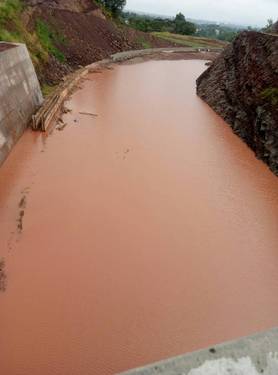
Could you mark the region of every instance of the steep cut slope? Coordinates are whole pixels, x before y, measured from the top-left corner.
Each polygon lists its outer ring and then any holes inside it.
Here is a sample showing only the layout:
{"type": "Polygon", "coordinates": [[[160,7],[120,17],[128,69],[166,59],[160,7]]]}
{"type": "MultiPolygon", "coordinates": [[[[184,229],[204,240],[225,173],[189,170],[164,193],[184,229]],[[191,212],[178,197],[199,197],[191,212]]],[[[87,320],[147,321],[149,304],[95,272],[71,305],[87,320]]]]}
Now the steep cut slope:
{"type": "Polygon", "coordinates": [[[243,32],[236,39],[222,54],[197,80],[197,94],[212,107],[255,152],[257,156],[268,164],[274,173],[278,175],[278,37],[274,35],[255,32],[243,32]]]}
{"type": "Polygon", "coordinates": [[[64,56],[63,60],[69,65],[74,68],[80,65],[85,65],[105,57],[121,50],[132,48],[132,44],[116,26],[109,20],[104,19],[91,13],[80,12],[59,8],[53,8],[46,5],[39,5],[33,14],[29,27],[38,29],[38,25],[47,25],[48,29],[56,33],[57,37],[55,41],[55,45],[64,56]]]}
{"type": "MultiPolygon", "coordinates": [[[[28,25],[31,30],[35,30],[42,27],[47,32],[51,34],[55,48],[62,54],[57,56],[59,62],[74,69],[80,66],[84,66],[107,57],[114,53],[126,50],[137,49],[142,49],[144,44],[150,47],[162,47],[171,46],[171,43],[163,41],[148,34],[131,30],[125,27],[118,26],[109,19],[106,19],[100,9],[95,6],[86,8],[83,2],[82,10],[76,11],[76,1],[74,1],[75,6],[71,9],[69,5],[63,8],[63,1],[59,0],[58,6],[50,6],[48,1],[36,6],[28,25]]],[[[46,77],[49,82],[59,80],[60,72],[52,68],[46,70],[46,77]]]]}
{"type": "Polygon", "coordinates": [[[168,42],[162,41],[148,34],[131,30],[125,26],[117,24],[103,13],[101,8],[92,0],[0,0],[0,40],[25,43],[28,48],[37,72],[41,82],[52,85],[60,82],[66,74],[80,66],[86,65],[120,51],[134,49],[141,49],[145,47],[164,47],[173,45],[168,42]]]}

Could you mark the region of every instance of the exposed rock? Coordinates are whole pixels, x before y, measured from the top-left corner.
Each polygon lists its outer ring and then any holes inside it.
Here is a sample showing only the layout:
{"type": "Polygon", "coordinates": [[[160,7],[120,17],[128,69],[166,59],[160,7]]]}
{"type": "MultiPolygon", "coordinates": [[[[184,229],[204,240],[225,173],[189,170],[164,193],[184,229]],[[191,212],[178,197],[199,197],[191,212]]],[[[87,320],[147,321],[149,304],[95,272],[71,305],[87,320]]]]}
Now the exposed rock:
{"type": "Polygon", "coordinates": [[[210,105],[255,152],[258,157],[268,164],[272,171],[278,175],[278,36],[246,31],[240,34],[236,39],[197,80],[197,94],[210,105]]]}

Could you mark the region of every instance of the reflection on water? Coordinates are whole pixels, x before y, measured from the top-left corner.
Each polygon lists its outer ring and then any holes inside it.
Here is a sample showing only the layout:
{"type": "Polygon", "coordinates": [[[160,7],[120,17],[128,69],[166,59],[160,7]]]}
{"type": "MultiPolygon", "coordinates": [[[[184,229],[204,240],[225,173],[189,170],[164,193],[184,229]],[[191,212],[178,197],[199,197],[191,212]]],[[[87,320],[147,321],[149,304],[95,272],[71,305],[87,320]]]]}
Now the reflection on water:
{"type": "Polygon", "coordinates": [[[195,80],[206,67],[202,61],[159,61],[117,67],[99,74],[91,74],[67,105],[72,111],[65,114],[62,120],[68,125],[61,131],[54,131],[49,137],[36,133],[26,132],[0,171],[0,258],[4,257],[9,273],[9,289],[0,295],[0,352],[1,374],[10,375],[110,374],[272,327],[278,324],[278,180],[231,131],[229,127],[195,95],[195,80]]]}

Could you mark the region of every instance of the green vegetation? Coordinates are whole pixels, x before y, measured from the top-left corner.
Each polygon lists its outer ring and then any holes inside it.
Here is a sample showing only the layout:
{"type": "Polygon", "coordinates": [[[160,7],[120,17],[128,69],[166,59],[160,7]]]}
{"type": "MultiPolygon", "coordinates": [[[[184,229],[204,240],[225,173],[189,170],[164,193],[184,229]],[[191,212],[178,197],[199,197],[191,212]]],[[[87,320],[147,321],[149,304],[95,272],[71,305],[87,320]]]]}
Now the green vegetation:
{"type": "Polygon", "coordinates": [[[191,35],[195,34],[196,30],[196,25],[190,22],[187,22],[183,14],[182,13],[178,13],[175,18],[173,22],[174,28],[174,33],[184,35],[191,35]]]}
{"type": "Polygon", "coordinates": [[[156,17],[145,15],[141,15],[134,13],[124,12],[122,16],[125,23],[134,28],[141,31],[146,32],[170,32],[187,35],[191,35],[195,33],[196,29],[195,25],[192,23],[187,21],[182,13],[178,13],[175,19],[156,17]]]}
{"type": "Polygon", "coordinates": [[[16,15],[20,13],[22,10],[22,5],[20,0],[5,0],[0,2],[0,20],[1,24],[6,21],[7,21],[12,18],[16,15]]]}
{"type": "Polygon", "coordinates": [[[22,20],[22,13],[24,10],[23,0],[0,0],[0,40],[2,41],[24,43],[27,45],[29,51],[34,64],[38,66],[42,63],[47,62],[50,54],[56,57],[61,62],[65,61],[65,58],[62,52],[56,46],[65,43],[65,41],[63,37],[53,30],[46,23],[41,20],[37,21],[35,29],[33,32],[27,29],[22,20]]]}
{"type": "Polygon", "coordinates": [[[203,37],[205,37],[213,39],[218,39],[223,41],[232,42],[234,39],[242,29],[242,28],[223,25],[213,24],[201,24],[203,25],[198,25],[198,30],[197,28],[196,36],[203,37]]]}
{"type": "Polygon", "coordinates": [[[58,86],[52,85],[54,86],[51,86],[47,84],[42,84],[41,88],[43,96],[46,97],[50,95],[54,92],[57,87],[58,86]]]}
{"type": "Polygon", "coordinates": [[[48,53],[44,49],[40,43],[36,34],[28,31],[22,21],[21,15],[24,8],[23,4],[21,0],[0,0],[0,40],[4,41],[13,42],[25,43],[27,46],[31,55],[33,61],[36,66],[38,66],[40,62],[45,62],[48,58],[48,53]]]}
{"type": "Polygon", "coordinates": [[[184,35],[191,35],[230,42],[235,38],[242,29],[241,27],[222,25],[209,23],[195,24],[186,20],[184,15],[182,13],[178,13],[175,18],[166,18],[155,16],[138,14],[133,12],[124,12],[122,16],[125,23],[130,26],[138,30],[146,32],[153,32],[170,33],[184,35]]]}
{"type": "Polygon", "coordinates": [[[261,30],[264,32],[271,32],[273,27],[274,23],[273,19],[268,19],[267,21],[267,25],[261,30]]]}
{"type": "Polygon", "coordinates": [[[154,36],[185,47],[198,48],[221,48],[225,47],[226,43],[221,41],[209,39],[207,38],[203,38],[192,36],[188,36],[175,34],[167,32],[156,32],[151,34],[155,35],[154,36]]]}
{"type": "Polygon", "coordinates": [[[271,104],[275,106],[278,105],[278,87],[270,87],[266,89],[262,92],[262,98],[267,100],[271,102],[271,104]]]}
{"type": "Polygon", "coordinates": [[[267,33],[274,34],[278,34],[278,19],[276,23],[271,19],[270,18],[267,22],[267,25],[260,31],[267,33]]]}
{"type": "Polygon", "coordinates": [[[136,39],[136,43],[137,43],[144,49],[148,49],[152,48],[152,46],[150,42],[146,40],[143,36],[141,36],[136,39]]]}
{"type": "Polygon", "coordinates": [[[19,42],[20,40],[20,30],[21,26],[19,20],[17,20],[18,16],[22,10],[22,3],[18,0],[8,0],[0,2],[0,40],[8,41],[12,41],[19,42]],[[9,30],[6,26],[14,20],[15,22],[15,26],[16,26],[14,30],[9,30]]]}
{"type": "Polygon", "coordinates": [[[126,4],[126,0],[97,0],[97,3],[101,5],[110,12],[111,12],[112,16],[117,17],[120,15],[123,9],[126,4]]]}
{"type": "Polygon", "coordinates": [[[60,62],[64,62],[65,61],[65,57],[63,53],[56,47],[56,44],[60,43],[65,43],[65,38],[50,28],[50,26],[45,23],[45,22],[41,20],[37,20],[36,27],[36,32],[39,40],[42,46],[47,52],[49,54],[51,54],[57,58],[60,62]]]}
{"type": "Polygon", "coordinates": [[[144,32],[173,31],[173,20],[158,17],[154,17],[142,15],[139,15],[135,13],[124,12],[123,15],[124,22],[133,28],[144,32]]]}

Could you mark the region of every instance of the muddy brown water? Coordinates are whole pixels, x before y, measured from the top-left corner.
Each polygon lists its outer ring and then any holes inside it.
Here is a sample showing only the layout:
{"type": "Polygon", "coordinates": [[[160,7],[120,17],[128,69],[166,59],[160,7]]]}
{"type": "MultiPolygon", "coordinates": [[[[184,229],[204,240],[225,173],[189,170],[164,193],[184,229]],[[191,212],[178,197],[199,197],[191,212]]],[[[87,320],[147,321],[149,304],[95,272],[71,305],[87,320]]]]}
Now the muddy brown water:
{"type": "Polygon", "coordinates": [[[68,125],[61,131],[55,130],[49,137],[27,131],[0,170],[0,258],[5,258],[6,291],[0,293],[0,373],[4,375],[41,375],[110,374],[276,326],[278,321],[278,180],[214,112],[195,95],[195,80],[205,68],[203,61],[157,61],[125,66],[90,75],[67,104],[73,111],[63,116],[68,125]]]}

